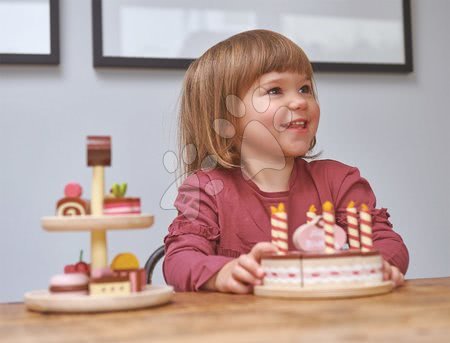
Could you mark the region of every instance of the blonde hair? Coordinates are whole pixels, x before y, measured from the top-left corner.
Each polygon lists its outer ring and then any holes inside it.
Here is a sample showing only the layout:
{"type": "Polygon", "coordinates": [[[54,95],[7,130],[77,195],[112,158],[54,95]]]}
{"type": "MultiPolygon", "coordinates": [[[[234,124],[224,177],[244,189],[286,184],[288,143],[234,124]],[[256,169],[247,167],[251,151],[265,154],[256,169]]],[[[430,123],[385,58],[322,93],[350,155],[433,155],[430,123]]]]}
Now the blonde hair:
{"type": "MultiPolygon", "coordinates": [[[[274,71],[280,72],[289,71],[305,75],[307,79],[311,80],[313,95],[317,102],[317,93],[314,80],[312,66],[305,53],[299,46],[283,35],[269,30],[258,29],[242,32],[220,42],[209,49],[200,57],[191,63],[185,75],[183,83],[179,113],[179,123],[178,140],[180,157],[186,153],[185,147],[195,147],[196,155],[194,159],[182,164],[181,171],[183,175],[188,175],[204,167],[204,161],[211,161],[219,167],[231,168],[240,166],[239,136],[228,137],[217,134],[214,126],[216,119],[225,119],[237,128],[238,119],[227,107],[227,97],[233,94],[241,99],[253,83],[266,73],[274,71]]],[[[307,153],[313,150],[316,143],[315,136],[307,153]]],[[[315,158],[320,154],[309,156],[298,156],[305,158],[315,158]]]]}

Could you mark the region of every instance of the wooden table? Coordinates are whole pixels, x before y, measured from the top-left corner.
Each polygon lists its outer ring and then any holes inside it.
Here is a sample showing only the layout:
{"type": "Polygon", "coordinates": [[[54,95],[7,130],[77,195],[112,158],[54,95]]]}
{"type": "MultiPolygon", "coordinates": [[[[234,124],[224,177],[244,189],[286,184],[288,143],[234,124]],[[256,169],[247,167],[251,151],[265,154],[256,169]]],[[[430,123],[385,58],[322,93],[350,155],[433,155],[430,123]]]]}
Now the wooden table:
{"type": "Polygon", "coordinates": [[[213,293],[176,293],[172,303],[161,307],[137,311],[87,315],[59,315],[28,312],[22,304],[0,304],[0,341],[5,342],[151,342],[196,342],[200,341],[217,342],[310,342],[319,341],[330,342],[337,341],[354,342],[369,341],[386,342],[413,341],[450,342],[450,277],[444,278],[410,280],[402,287],[390,294],[365,298],[333,300],[292,300],[263,298],[250,295],[237,295],[213,293]]]}

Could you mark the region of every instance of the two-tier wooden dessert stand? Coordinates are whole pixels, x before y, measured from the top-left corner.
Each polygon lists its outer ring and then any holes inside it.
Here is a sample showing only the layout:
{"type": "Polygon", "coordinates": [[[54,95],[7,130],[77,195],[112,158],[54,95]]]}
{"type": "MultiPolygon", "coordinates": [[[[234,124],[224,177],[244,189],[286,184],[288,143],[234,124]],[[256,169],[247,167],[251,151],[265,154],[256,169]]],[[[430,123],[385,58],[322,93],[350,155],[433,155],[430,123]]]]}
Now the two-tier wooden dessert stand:
{"type": "MultiPolygon", "coordinates": [[[[42,227],[48,232],[70,232],[89,231],[91,235],[91,269],[108,267],[106,231],[111,230],[144,229],[151,227],[154,221],[154,216],[147,214],[115,215],[103,215],[104,187],[104,166],[110,165],[110,157],[105,159],[103,155],[98,158],[90,158],[89,154],[101,154],[95,149],[99,148],[94,139],[111,139],[107,137],[88,137],[88,165],[93,167],[91,203],[91,214],[80,216],[60,216],[42,217],[41,222],[42,227]]],[[[168,303],[173,295],[173,286],[167,286],[147,285],[145,290],[127,295],[107,296],[93,296],[85,295],[75,296],[51,294],[48,290],[31,291],[25,294],[24,299],[28,309],[41,312],[99,312],[125,310],[144,308],[168,303]]]]}

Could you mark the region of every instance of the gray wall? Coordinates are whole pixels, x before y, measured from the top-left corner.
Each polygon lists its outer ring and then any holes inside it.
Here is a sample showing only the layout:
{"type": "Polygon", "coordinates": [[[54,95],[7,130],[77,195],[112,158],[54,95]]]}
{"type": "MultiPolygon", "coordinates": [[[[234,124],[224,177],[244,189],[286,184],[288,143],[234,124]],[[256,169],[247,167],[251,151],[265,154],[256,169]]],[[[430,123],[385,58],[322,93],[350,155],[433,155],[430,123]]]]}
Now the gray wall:
{"type": "MultiPolygon", "coordinates": [[[[45,288],[51,275],[62,270],[64,264],[75,262],[80,248],[85,249],[89,260],[89,235],[85,233],[47,233],[40,228],[39,217],[53,213],[55,201],[61,197],[66,181],[75,180],[83,184],[89,197],[91,170],[85,166],[85,136],[89,134],[108,134],[113,136],[113,166],[106,171],[107,184],[117,181],[129,181],[129,194],[141,196],[144,208],[156,216],[156,225],[149,230],[108,233],[110,257],[119,252],[134,251],[143,264],[151,251],[160,245],[175,212],[160,209],[158,201],[175,178],[165,170],[162,161],[164,152],[175,147],[177,101],[184,71],[113,69],[92,69],[90,0],[73,1],[61,0],[61,65],[57,67],[15,66],[0,66],[0,139],[2,194],[0,201],[1,228],[0,265],[2,276],[0,283],[0,301],[17,301],[28,290],[45,288]]],[[[336,159],[359,167],[363,176],[369,180],[377,196],[379,207],[388,207],[396,230],[403,236],[410,250],[411,262],[407,278],[450,276],[449,256],[450,230],[447,218],[450,167],[447,132],[450,123],[447,103],[450,86],[450,47],[448,42],[450,2],[443,0],[420,1],[412,0],[415,73],[406,75],[384,74],[316,74],[322,114],[318,137],[318,148],[325,151],[323,157],[336,159]]],[[[155,282],[164,283],[159,265],[155,282]]]]}

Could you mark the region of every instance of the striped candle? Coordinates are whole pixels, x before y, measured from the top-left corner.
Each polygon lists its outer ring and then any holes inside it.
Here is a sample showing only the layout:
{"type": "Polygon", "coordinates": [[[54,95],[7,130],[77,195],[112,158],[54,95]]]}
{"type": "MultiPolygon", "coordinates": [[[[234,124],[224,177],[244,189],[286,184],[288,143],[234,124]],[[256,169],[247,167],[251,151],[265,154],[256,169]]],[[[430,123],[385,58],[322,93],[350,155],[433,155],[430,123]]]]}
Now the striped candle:
{"type": "Polygon", "coordinates": [[[364,253],[373,249],[372,232],[372,218],[369,212],[369,209],[367,205],[363,203],[360,208],[359,219],[360,217],[360,225],[361,245],[361,249],[364,253]]]}
{"type": "Polygon", "coordinates": [[[271,228],[272,243],[276,245],[279,249],[278,254],[285,255],[288,251],[288,229],[287,214],[285,210],[285,207],[283,203],[279,203],[278,207],[271,206],[271,224],[272,230],[271,228]]]}
{"type": "Polygon", "coordinates": [[[347,224],[348,237],[350,249],[359,250],[360,248],[360,243],[359,232],[358,221],[357,210],[353,201],[350,201],[346,208],[347,224]]]}
{"type": "Polygon", "coordinates": [[[323,212],[322,216],[323,216],[324,227],[325,239],[325,253],[330,254],[335,252],[335,243],[334,234],[335,218],[333,205],[330,201],[326,201],[322,206],[323,212]]]}
{"type": "Polygon", "coordinates": [[[316,216],[317,214],[316,215],[317,210],[314,204],[311,204],[306,214],[306,222],[308,223],[312,221],[316,216]]]}

